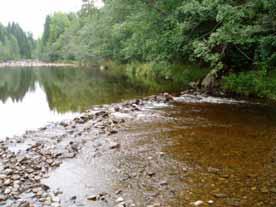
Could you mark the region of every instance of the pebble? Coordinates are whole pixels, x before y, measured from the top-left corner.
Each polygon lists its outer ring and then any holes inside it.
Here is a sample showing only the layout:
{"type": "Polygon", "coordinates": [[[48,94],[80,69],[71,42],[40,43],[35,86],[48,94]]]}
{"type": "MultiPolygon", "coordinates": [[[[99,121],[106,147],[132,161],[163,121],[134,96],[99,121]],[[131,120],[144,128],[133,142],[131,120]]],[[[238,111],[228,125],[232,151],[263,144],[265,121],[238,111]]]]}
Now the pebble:
{"type": "Polygon", "coordinates": [[[204,204],[204,202],[200,200],[197,201],[193,203],[191,204],[195,206],[200,206],[204,204]]]}
{"type": "Polygon", "coordinates": [[[147,175],[151,177],[155,175],[155,172],[150,171],[146,173],[148,174],[147,175]]]}
{"type": "Polygon", "coordinates": [[[87,196],[87,200],[96,201],[98,197],[98,195],[92,195],[88,197],[87,196]]]}
{"type": "Polygon", "coordinates": [[[209,200],[208,203],[209,204],[214,204],[214,201],[213,200],[209,200]]]}
{"type": "Polygon", "coordinates": [[[217,198],[226,198],[227,196],[225,194],[221,193],[217,193],[213,195],[217,198]]]}
{"type": "Polygon", "coordinates": [[[159,203],[155,203],[151,205],[147,205],[147,207],[161,207],[161,204],[159,203]]]}
{"type": "Polygon", "coordinates": [[[8,198],[6,196],[2,195],[0,195],[0,202],[2,202],[6,200],[8,198]]]}
{"type": "Polygon", "coordinates": [[[125,200],[121,197],[120,197],[116,199],[116,202],[119,203],[123,202],[125,200]]]}
{"type": "Polygon", "coordinates": [[[122,192],[122,190],[118,190],[114,193],[117,195],[121,194],[122,192]]]}
{"type": "Polygon", "coordinates": [[[5,184],[6,186],[11,184],[11,180],[10,179],[6,179],[4,182],[4,186],[5,184]]]}
{"type": "Polygon", "coordinates": [[[123,202],[118,204],[114,207],[126,207],[127,206],[126,203],[123,202]]]}
{"type": "Polygon", "coordinates": [[[265,187],[263,187],[259,190],[263,193],[268,193],[270,191],[265,187]]]}
{"type": "Polygon", "coordinates": [[[4,194],[8,195],[9,194],[12,192],[11,188],[6,188],[4,192],[4,194]]]}
{"type": "Polygon", "coordinates": [[[168,182],[166,181],[161,181],[160,184],[162,186],[168,185],[168,182]]]}
{"type": "Polygon", "coordinates": [[[111,142],[109,148],[112,149],[116,149],[120,148],[120,144],[115,142],[111,142]]]}
{"type": "Polygon", "coordinates": [[[271,190],[269,190],[273,193],[276,193],[276,188],[271,188],[271,190]]]}

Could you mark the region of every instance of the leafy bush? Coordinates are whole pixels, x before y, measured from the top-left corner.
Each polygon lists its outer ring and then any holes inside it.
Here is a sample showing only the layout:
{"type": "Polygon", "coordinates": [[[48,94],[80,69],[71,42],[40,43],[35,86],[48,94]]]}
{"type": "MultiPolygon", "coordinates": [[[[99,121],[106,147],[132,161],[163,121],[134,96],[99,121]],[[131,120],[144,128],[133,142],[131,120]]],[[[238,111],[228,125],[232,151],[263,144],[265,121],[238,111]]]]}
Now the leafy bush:
{"type": "Polygon", "coordinates": [[[223,82],[223,86],[226,91],[235,93],[247,96],[261,97],[262,98],[276,99],[276,72],[274,71],[273,71],[268,74],[267,74],[263,71],[252,71],[247,73],[243,72],[242,72],[238,74],[232,74],[224,78],[223,82]]]}

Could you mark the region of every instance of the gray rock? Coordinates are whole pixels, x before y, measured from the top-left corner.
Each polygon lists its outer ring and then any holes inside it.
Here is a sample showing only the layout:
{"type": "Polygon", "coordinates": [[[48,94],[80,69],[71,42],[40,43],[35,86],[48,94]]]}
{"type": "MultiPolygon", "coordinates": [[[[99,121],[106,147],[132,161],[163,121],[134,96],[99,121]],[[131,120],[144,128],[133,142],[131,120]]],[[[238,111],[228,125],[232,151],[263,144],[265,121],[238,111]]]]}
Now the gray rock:
{"type": "Polygon", "coordinates": [[[120,203],[124,201],[125,200],[121,197],[120,197],[116,199],[116,203],[120,203]]]}
{"type": "Polygon", "coordinates": [[[88,199],[86,200],[95,201],[97,200],[99,196],[97,195],[92,195],[86,198],[88,199]]]}
{"type": "Polygon", "coordinates": [[[4,195],[1,195],[0,193],[0,202],[6,201],[7,199],[8,198],[4,195]]]}
{"type": "Polygon", "coordinates": [[[112,149],[116,149],[120,148],[120,144],[115,142],[111,142],[109,148],[112,149]]]}

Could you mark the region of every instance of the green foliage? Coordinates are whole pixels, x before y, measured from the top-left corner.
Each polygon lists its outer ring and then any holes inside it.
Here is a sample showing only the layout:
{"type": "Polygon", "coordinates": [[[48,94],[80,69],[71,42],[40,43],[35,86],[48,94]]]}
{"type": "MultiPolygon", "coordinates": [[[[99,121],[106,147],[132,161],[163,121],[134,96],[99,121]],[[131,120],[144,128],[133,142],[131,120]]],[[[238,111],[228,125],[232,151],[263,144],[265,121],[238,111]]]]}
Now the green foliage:
{"type": "Polygon", "coordinates": [[[238,74],[233,74],[229,76],[224,78],[223,83],[224,88],[226,91],[235,93],[247,96],[252,96],[264,98],[275,99],[276,101],[276,71],[272,71],[267,74],[266,75],[266,71],[260,71],[242,72],[238,74]]]}
{"type": "Polygon", "coordinates": [[[145,63],[133,62],[129,64],[125,65],[117,64],[113,62],[108,62],[104,64],[115,74],[123,74],[127,76],[131,80],[134,82],[138,82],[142,85],[147,86],[151,88],[164,88],[162,85],[170,85],[171,87],[166,88],[169,91],[177,91],[186,89],[189,85],[189,83],[202,79],[209,71],[208,69],[204,68],[200,68],[196,65],[172,64],[164,62],[155,63],[157,62],[145,63]]]}
{"type": "Polygon", "coordinates": [[[269,69],[276,65],[276,35],[276,4],[274,0],[261,1],[257,0],[234,1],[230,0],[177,0],[169,1],[157,0],[153,1],[141,0],[106,0],[103,8],[95,8],[92,1],[84,1],[83,9],[77,15],[67,14],[56,14],[46,19],[45,30],[43,37],[44,48],[43,52],[44,56],[51,60],[62,59],[84,60],[111,59],[122,63],[137,62],[155,62],[184,63],[189,62],[206,64],[219,70],[231,68],[235,70],[254,68],[259,64],[266,64],[269,69]]]}
{"type": "Polygon", "coordinates": [[[66,14],[58,12],[51,16],[47,16],[44,26],[44,32],[41,40],[37,40],[39,41],[37,54],[40,59],[52,61],[62,60],[66,60],[75,59],[74,54],[78,51],[79,53],[78,46],[80,45],[73,45],[70,43],[73,43],[72,38],[75,35],[78,28],[79,20],[76,15],[72,13],[66,14]]]}
{"type": "Polygon", "coordinates": [[[10,24],[6,27],[0,24],[0,61],[13,60],[20,59],[18,58],[23,58],[28,59],[32,57],[32,51],[35,46],[35,43],[31,35],[32,34],[25,33],[19,25],[15,23],[11,23],[13,24],[10,24]]]}

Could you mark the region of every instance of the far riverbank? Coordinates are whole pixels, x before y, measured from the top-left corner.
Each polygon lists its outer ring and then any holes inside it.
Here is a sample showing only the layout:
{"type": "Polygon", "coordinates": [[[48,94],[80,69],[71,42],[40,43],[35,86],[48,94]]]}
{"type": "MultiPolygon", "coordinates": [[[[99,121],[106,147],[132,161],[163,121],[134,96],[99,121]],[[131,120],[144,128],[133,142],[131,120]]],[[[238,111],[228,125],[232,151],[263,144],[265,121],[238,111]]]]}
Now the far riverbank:
{"type": "Polygon", "coordinates": [[[67,66],[74,67],[78,65],[74,63],[61,63],[63,62],[55,63],[44,62],[37,60],[22,60],[18,61],[10,61],[0,62],[0,68],[15,67],[69,67],[67,66]]]}

